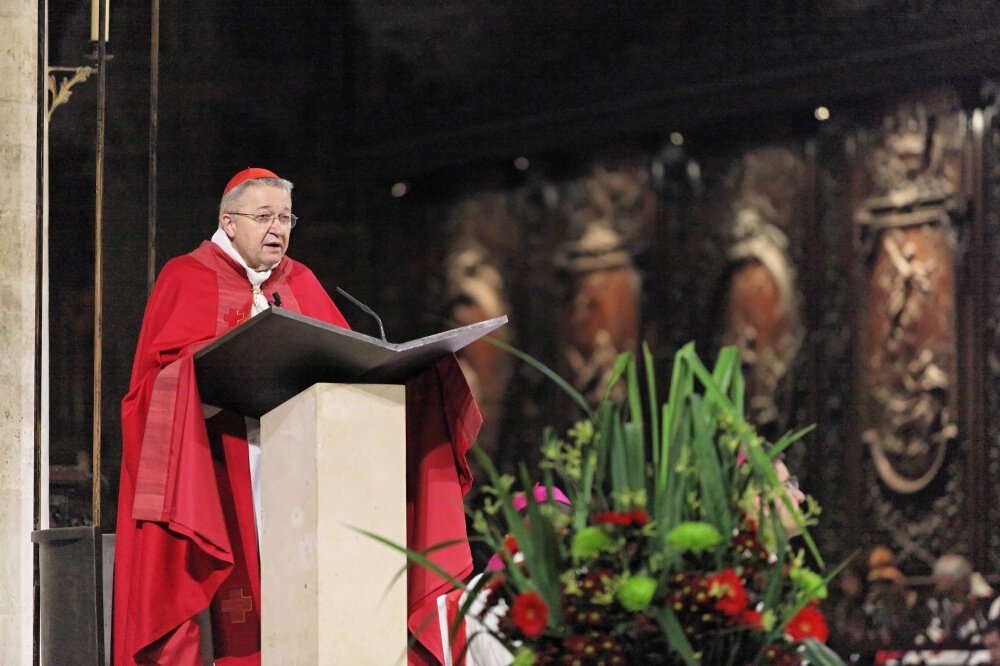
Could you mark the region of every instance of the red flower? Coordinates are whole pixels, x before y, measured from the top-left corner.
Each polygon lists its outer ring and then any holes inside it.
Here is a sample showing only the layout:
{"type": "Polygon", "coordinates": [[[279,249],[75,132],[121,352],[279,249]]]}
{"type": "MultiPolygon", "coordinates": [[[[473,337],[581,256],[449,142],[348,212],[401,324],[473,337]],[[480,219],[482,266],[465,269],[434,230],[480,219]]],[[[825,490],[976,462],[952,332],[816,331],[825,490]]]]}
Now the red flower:
{"type": "Polygon", "coordinates": [[[739,622],[744,625],[756,630],[764,630],[762,613],[758,611],[745,610],[740,614],[739,622]]]}
{"type": "Polygon", "coordinates": [[[639,526],[645,525],[649,520],[647,512],[641,509],[633,509],[628,513],[631,522],[639,526]]]}
{"type": "Polygon", "coordinates": [[[635,525],[640,527],[646,524],[649,520],[647,512],[641,509],[633,509],[627,512],[607,511],[594,513],[593,521],[595,525],[602,524],[613,524],[625,526],[635,525]]]}
{"type": "Polygon", "coordinates": [[[628,514],[614,511],[595,512],[593,521],[595,525],[602,524],[608,524],[627,525],[632,521],[628,514]]]}
{"type": "Polygon", "coordinates": [[[824,617],[814,602],[802,608],[791,620],[786,627],[786,635],[792,642],[798,642],[810,637],[825,643],[828,637],[829,631],[824,617]]]}
{"type": "Polygon", "coordinates": [[[519,552],[519,546],[515,537],[509,534],[504,537],[504,548],[510,556],[511,558],[519,552]]]}
{"type": "Polygon", "coordinates": [[[709,578],[709,590],[711,595],[720,599],[715,603],[716,608],[732,618],[740,618],[746,609],[747,603],[747,593],[742,581],[737,573],[731,568],[727,568],[721,572],[709,578]]]}
{"type": "Polygon", "coordinates": [[[538,637],[544,630],[548,621],[548,606],[537,592],[532,591],[518,595],[513,602],[512,613],[514,623],[526,637],[538,637]]]}

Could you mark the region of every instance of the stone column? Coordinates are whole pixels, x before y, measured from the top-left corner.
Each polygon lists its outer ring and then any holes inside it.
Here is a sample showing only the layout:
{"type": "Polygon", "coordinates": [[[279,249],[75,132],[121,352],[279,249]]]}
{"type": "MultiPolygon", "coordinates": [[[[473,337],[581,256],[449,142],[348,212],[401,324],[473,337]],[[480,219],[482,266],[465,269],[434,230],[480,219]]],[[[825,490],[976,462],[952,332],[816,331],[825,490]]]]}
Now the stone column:
{"type": "Polygon", "coordinates": [[[36,224],[36,144],[38,0],[4,0],[0,5],[0,35],[4,35],[4,47],[0,49],[0,235],[3,239],[3,259],[0,263],[0,383],[0,483],[0,653],[5,663],[30,664],[32,657],[32,591],[33,571],[31,533],[33,526],[34,399],[35,381],[34,372],[36,224]]]}

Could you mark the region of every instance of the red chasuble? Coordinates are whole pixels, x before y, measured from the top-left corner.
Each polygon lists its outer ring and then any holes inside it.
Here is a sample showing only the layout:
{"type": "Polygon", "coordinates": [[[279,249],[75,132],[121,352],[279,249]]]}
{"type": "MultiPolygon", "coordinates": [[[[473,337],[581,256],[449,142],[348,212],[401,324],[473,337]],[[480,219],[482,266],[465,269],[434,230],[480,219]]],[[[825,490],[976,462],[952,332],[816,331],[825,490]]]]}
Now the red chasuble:
{"type": "MultiPolygon", "coordinates": [[[[217,664],[260,664],[260,577],[245,429],[242,417],[225,411],[205,421],[194,374],[193,351],[250,317],[252,291],[244,269],[212,242],[204,242],[197,250],[165,264],[147,306],[135,358],[130,389],[122,404],[123,451],[115,559],[113,652],[115,664],[201,664],[198,614],[210,607],[217,664]]],[[[472,483],[465,457],[482,421],[454,357],[443,360],[407,384],[408,547],[417,549],[466,536],[462,498],[472,483]]],[[[310,270],[286,256],[261,288],[265,294],[280,293],[283,308],[347,328],[347,323],[310,270]]],[[[408,577],[409,624],[424,644],[411,651],[411,663],[433,663],[427,653],[441,655],[436,626],[421,619],[434,608],[434,598],[448,586],[439,577],[413,570],[408,577]]],[[[471,572],[471,555],[466,542],[434,553],[431,558],[459,579],[471,572]]],[[[279,340],[261,354],[282,352],[279,340]]]]}

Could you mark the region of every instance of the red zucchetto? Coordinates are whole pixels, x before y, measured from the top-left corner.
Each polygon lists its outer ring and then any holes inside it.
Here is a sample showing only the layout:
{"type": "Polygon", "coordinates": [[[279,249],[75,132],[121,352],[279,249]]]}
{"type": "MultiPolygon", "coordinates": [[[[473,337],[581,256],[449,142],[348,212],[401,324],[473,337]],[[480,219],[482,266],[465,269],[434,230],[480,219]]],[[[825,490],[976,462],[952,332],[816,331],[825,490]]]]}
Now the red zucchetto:
{"type": "Polygon", "coordinates": [[[261,168],[252,167],[243,170],[234,175],[224,189],[224,195],[240,184],[248,180],[263,178],[269,178],[280,179],[275,173],[269,170],[261,168]]]}

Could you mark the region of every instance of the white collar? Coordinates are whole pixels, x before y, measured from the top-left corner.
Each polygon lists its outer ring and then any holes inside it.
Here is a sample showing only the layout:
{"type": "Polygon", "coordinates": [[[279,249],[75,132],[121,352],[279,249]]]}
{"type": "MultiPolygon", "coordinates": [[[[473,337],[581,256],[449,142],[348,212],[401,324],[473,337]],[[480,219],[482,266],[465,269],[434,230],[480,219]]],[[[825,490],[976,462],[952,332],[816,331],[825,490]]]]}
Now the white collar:
{"type": "Polygon", "coordinates": [[[225,253],[236,261],[245,269],[248,279],[253,286],[259,286],[267,280],[276,264],[269,269],[262,271],[256,271],[250,268],[234,246],[225,232],[220,226],[212,236],[211,241],[219,246],[225,253]]]}

